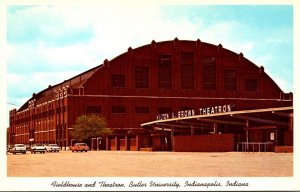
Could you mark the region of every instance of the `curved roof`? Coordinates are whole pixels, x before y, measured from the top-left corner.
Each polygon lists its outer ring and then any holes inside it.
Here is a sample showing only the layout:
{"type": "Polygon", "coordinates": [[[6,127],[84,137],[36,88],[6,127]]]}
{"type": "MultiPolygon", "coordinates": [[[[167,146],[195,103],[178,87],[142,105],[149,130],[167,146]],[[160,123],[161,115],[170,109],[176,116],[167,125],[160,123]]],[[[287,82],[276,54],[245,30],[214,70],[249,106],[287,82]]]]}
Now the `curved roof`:
{"type": "MultiPolygon", "coordinates": [[[[20,111],[26,109],[29,101],[33,99],[36,99],[40,101],[38,102],[45,102],[41,100],[47,100],[48,98],[44,96],[48,94],[50,99],[51,96],[53,99],[54,90],[61,88],[65,86],[73,87],[78,88],[84,85],[95,73],[97,71],[104,67],[107,60],[105,60],[104,63],[97,66],[80,74],[62,82],[55,85],[49,87],[32,96],[29,100],[22,105],[18,111],[20,111]],[[42,98],[43,95],[44,97],[42,98]]],[[[155,42],[154,40],[149,44],[144,45],[133,49],[129,47],[127,52],[125,52],[117,56],[108,62],[113,64],[116,60],[120,59],[125,56],[129,52],[133,51],[134,52],[139,51],[143,49],[148,49],[152,47],[162,46],[165,44],[174,44],[174,46],[179,45],[182,43],[187,43],[192,45],[196,47],[199,46],[204,46],[202,45],[209,47],[217,49],[215,50],[221,49],[224,51],[237,57],[243,57],[247,63],[248,63],[259,70],[260,69],[264,70],[263,69],[263,67],[260,68],[252,62],[246,58],[244,58],[242,53],[238,54],[234,52],[223,47],[221,44],[217,45],[209,44],[211,43],[201,42],[198,38],[196,41],[188,40],[179,40],[176,38],[173,40],[163,41],[159,42],[155,42]]],[[[269,80],[275,85],[276,85],[278,90],[281,92],[283,92],[270,76],[265,73],[264,73],[269,80]]]]}

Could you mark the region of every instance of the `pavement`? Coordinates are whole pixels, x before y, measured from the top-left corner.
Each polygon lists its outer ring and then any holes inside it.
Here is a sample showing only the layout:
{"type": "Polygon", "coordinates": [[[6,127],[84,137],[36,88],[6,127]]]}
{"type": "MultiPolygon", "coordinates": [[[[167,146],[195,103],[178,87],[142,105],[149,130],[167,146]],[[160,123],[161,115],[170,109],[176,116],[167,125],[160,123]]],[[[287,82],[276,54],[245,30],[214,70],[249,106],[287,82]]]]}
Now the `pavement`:
{"type": "Polygon", "coordinates": [[[282,153],[264,152],[250,153],[236,152],[214,153],[186,152],[152,152],[130,151],[95,151],[81,152],[61,151],[58,153],[32,154],[28,152],[24,155],[20,154],[7,154],[7,176],[10,177],[293,177],[293,153],[282,153]]]}

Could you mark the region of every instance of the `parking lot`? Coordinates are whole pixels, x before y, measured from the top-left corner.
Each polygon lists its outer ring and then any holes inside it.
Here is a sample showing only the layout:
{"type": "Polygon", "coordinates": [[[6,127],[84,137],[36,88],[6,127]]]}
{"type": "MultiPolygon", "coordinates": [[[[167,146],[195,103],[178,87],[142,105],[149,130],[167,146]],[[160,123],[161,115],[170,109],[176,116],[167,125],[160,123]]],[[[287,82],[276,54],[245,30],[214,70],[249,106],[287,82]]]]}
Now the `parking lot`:
{"type": "Polygon", "coordinates": [[[10,177],[166,177],[259,177],[278,177],[293,176],[293,153],[244,153],[238,152],[216,153],[192,153],[188,152],[184,153],[174,152],[150,152],[128,151],[94,151],[82,152],[60,151],[59,153],[31,154],[28,152],[25,154],[18,154],[14,155],[10,153],[7,156],[7,176],[10,177]]]}

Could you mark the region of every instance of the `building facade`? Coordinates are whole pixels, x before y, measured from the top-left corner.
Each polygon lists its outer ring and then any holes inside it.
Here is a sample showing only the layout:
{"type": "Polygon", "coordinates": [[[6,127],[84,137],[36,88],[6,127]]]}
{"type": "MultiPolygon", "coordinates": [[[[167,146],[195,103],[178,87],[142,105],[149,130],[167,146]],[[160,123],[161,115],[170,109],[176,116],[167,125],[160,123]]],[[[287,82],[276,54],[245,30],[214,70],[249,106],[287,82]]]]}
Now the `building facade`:
{"type": "MultiPolygon", "coordinates": [[[[185,116],[189,112],[191,117],[194,109],[230,105],[232,111],[285,107],[292,106],[292,93],[284,93],[278,86],[265,72],[263,67],[259,67],[244,57],[242,53],[238,54],[224,48],[220,45],[214,45],[197,40],[193,41],[180,40],[176,38],[170,41],[156,42],[133,49],[129,46],[128,51],[110,60],[106,60],[100,65],[74,77],[52,86],[50,85],[39,93],[35,94],[18,110],[14,109],[10,111],[10,126],[8,130],[8,137],[9,143],[27,143],[33,142],[46,143],[56,143],[63,147],[71,146],[75,141],[70,136],[76,117],[85,114],[96,114],[104,117],[108,123],[109,128],[116,130],[114,136],[106,138],[93,138],[90,145],[94,149],[119,150],[139,150],[143,148],[152,148],[158,150],[174,150],[174,136],[181,136],[188,134],[183,131],[171,134],[162,129],[158,129],[156,124],[142,128],[141,124],[157,120],[162,120],[175,112],[182,111],[182,115],[176,113],[176,117],[185,116]]],[[[282,139],[275,145],[292,145],[292,129],[290,125],[281,129],[280,134],[290,133],[289,137],[282,139]]],[[[239,134],[247,134],[227,127],[226,133],[239,134]]],[[[206,131],[193,133],[199,135],[211,135],[209,127],[206,131]]],[[[257,129],[256,133],[262,142],[263,129],[257,129]]],[[[225,129],[224,125],[220,125],[220,129],[225,129]]]]}

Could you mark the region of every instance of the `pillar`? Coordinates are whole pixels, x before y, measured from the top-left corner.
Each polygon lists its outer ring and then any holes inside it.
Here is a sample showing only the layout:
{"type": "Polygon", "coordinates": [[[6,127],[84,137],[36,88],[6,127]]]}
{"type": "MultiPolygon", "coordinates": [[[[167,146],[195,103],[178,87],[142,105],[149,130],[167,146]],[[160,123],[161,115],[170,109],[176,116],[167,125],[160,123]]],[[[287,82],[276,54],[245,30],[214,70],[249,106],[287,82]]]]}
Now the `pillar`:
{"type": "Polygon", "coordinates": [[[288,128],[288,129],[291,133],[293,130],[293,117],[291,117],[293,116],[289,117],[288,128]]]}
{"type": "Polygon", "coordinates": [[[172,125],[171,130],[171,143],[172,149],[170,150],[174,151],[174,128],[172,125]]]}
{"type": "Polygon", "coordinates": [[[128,151],[129,148],[128,143],[128,135],[125,135],[125,151],[128,151]]]}
{"type": "Polygon", "coordinates": [[[191,135],[194,135],[194,126],[191,125],[191,135]]]}
{"type": "Polygon", "coordinates": [[[110,141],[108,136],[107,138],[106,136],[106,150],[110,150],[110,142],[108,141],[110,141]]]}
{"type": "Polygon", "coordinates": [[[218,124],[216,123],[212,124],[214,125],[214,134],[217,134],[218,132],[218,124]]]}
{"type": "Polygon", "coordinates": [[[141,145],[142,139],[142,135],[136,135],[136,149],[138,152],[141,145]]]}
{"type": "Polygon", "coordinates": [[[249,151],[249,146],[248,141],[249,143],[249,120],[246,120],[246,151],[249,151]]]}
{"type": "Polygon", "coordinates": [[[115,147],[116,151],[120,149],[119,148],[118,136],[115,136],[115,147]]]}

